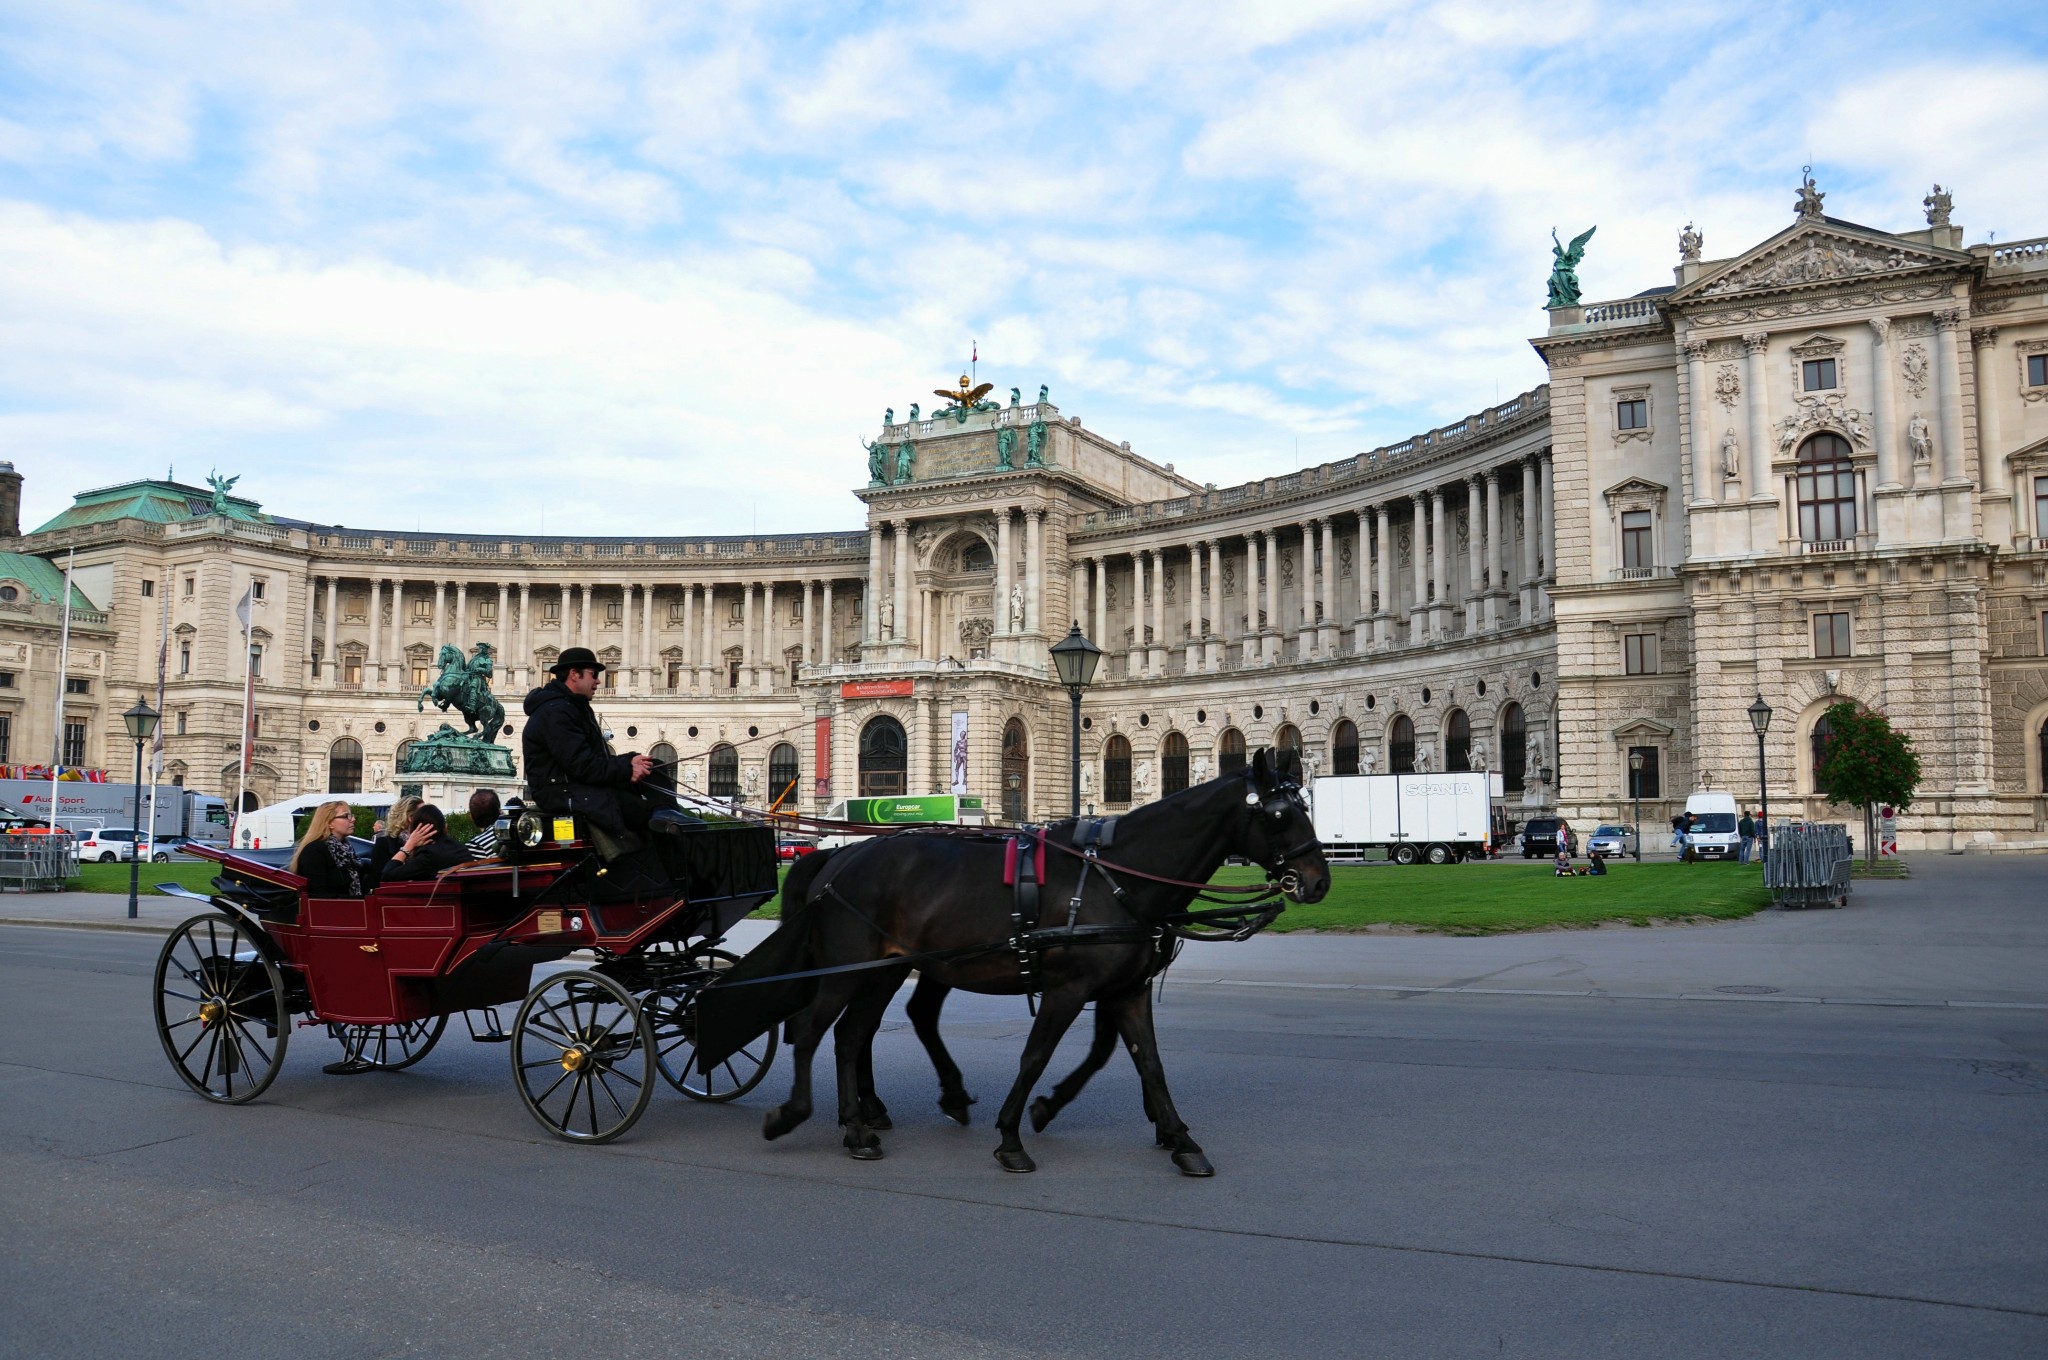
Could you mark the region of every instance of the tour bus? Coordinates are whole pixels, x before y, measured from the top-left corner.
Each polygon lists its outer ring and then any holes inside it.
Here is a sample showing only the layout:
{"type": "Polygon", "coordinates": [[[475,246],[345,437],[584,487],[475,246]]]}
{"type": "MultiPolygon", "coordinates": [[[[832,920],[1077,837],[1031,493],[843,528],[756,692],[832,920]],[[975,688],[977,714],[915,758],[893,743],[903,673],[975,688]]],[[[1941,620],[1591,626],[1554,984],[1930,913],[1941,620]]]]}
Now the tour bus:
{"type": "MultiPolygon", "coordinates": [[[[832,805],[823,814],[824,820],[875,826],[896,826],[940,823],[966,825],[987,825],[983,799],[976,796],[935,794],[898,797],[869,797],[848,799],[832,805]]],[[[852,843],[862,838],[857,832],[831,833],[818,839],[817,849],[825,850],[852,843]]]]}

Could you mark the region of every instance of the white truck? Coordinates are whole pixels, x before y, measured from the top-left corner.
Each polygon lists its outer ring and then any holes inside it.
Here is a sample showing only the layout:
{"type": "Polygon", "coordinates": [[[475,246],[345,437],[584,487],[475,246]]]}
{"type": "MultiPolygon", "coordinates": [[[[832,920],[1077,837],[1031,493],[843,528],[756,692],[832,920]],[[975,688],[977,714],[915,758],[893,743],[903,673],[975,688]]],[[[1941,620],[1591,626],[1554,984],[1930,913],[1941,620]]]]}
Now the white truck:
{"type": "MultiPolygon", "coordinates": [[[[138,821],[135,785],[124,783],[62,780],[0,779],[0,806],[30,821],[54,823],[60,829],[82,833],[104,827],[136,828],[138,821]],[[55,792],[54,819],[52,815],[52,788],[55,792]]],[[[157,785],[156,789],[154,838],[178,836],[202,841],[227,840],[227,805],[223,800],[175,785],[157,785]]],[[[142,787],[142,817],[148,817],[150,787],[142,787]]]]}
{"type": "Polygon", "coordinates": [[[1380,851],[1397,864],[1443,864],[1486,855],[1502,840],[1502,826],[1493,805],[1503,792],[1503,779],[1498,772],[1321,776],[1314,780],[1311,791],[1312,818],[1327,860],[1362,862],[1370,851],[1380,851]]]}

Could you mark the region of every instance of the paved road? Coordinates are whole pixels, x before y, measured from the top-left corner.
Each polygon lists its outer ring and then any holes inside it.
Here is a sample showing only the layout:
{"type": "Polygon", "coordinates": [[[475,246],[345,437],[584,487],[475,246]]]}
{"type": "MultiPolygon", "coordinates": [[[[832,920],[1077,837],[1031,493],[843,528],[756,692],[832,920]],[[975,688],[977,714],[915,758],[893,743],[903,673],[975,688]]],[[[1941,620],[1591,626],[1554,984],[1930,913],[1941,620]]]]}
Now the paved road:
{"type": "MultiPolygon", "coordinates": [[[[956,996],[947,1030],[982,1104],[965,1132],[942,1121],[924,1061],[896,1015],[878,1047],[878,1078],[898,1117],[883,1163],[851,1163],[822,1119],[771,1146],[756,1131],[788,1068],[740,1105],[712,1108],[661,1095],[629,1139],[606,1148],[569,1148],[544,1137],[511,1092],[504,1049],[452,1041],[411,1072],[339,1080],[318,1073],[334,1045],[301,1030],[280,1082],[255,1106],[211,1108],[176,1085],[148,1029],[146,992],[156,941],[143,935],[0,927],[0,1209],[12,1227],[0,1272],[0,1354],[214,1356],[224,1343],[309,1357],[482,1354],[949,1356],[1069,1355],[1884,1356],[2048,1354],[2048,1009],[2048,982],[2016,1006],[1752,1004],[1462,992],[1334,987],[1172,985],[1160,1014],[1163,1045],[1180,1104],[1221,1170],[1210,1182],[1181,1179],[1151,1147],[1123,1061],[1031,1146],[1043,1170],[1017,1178],[996,1169],[988,1123],[1028,1023],[1019,1003],[956,996]]],[[[1551,935],[1542,948],[1682,940],[1682,931],[1551,935]]],[[[1769,919],[1827,935],[1856,922],[1852,912],[1769,919]]],[[[2039,872],[1976,896],[2006,901],[2039,872]]]]}

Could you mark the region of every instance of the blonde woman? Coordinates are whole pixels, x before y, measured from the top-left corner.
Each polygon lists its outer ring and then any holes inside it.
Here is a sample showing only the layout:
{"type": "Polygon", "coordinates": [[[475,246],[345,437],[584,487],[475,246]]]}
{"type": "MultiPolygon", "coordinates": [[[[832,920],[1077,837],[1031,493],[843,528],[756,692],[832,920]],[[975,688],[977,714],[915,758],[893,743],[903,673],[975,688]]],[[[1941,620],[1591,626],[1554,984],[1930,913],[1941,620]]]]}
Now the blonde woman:
{"type": "Polygon", "coordinates": [[[411,829],[415,813],[423,801],[418,796],[405,796],[398,799],[391,807],[383,824],[373,839],[369,862],[369,882],[373,885],[381,880],[384,868],[397,852],[411,829]]]}
{"type": "Polygon", "coordinates": [[[321,804],[308,822],[290,863],[290,872],[307,879],[307,895],[318,898],[364,897],[366,882],[373,884],[365,866],[357,860],[348,840],[355,828],[355,815],[348,802],[336,800],[321,804]]]}

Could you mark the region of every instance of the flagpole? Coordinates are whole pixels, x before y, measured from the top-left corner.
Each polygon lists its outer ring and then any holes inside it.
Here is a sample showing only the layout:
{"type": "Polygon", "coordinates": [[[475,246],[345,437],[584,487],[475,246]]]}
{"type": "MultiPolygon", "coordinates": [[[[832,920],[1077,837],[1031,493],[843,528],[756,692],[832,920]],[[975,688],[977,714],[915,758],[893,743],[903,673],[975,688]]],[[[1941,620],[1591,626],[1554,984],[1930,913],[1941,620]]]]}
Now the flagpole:
{"type": "Polygon", "coordinates": [[[253,699],[253,669],[251,653],[254,597],[252,584],[236,607],[243,625],[243,659],[245,672],[242,717],[241,746],[234,814],[230,829],[230,845],[239,846],[238,829],[248,781],[250,750],[250,721],[253,699]]]}
{"type": "Polygon", "coordinates": [[[48,814],[50,829],[53,834],[57,831],[58,779],[62,766],[66,685],[68,673],[68,648],[70,625],[70,610],[75,552],[75,546],[68,551],[63,590],[59,601],[61,618],[59,663],[57,670],[55,709],[55,730],[48,814]]]}
{"type": "Polygon", "coordinates": [[[152,747],[148,821],[145,837],[153,857],[155,820],[157,805],[157,788],[162,778],[165,723],[163,719],[167,676],[169,603],[170,596],[169,579],[159,579],[162,612],[160,621],[158,670],[155,706],[159,715],[152,747]]]}

